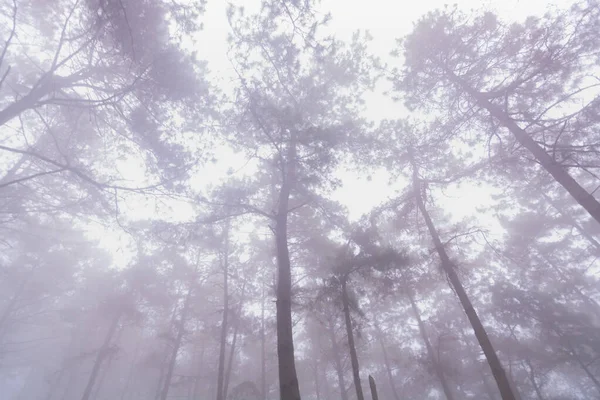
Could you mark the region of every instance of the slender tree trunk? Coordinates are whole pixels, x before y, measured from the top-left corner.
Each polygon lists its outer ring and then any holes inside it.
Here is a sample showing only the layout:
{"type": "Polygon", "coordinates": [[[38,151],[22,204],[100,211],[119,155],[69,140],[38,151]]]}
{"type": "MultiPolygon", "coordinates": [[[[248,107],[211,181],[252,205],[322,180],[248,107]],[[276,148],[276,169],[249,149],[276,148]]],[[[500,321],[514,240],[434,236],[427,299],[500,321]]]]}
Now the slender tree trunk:
{"type": "Polygon", "coordinates": [[[229,238],[229,228],[228,223],[225,229],[225,243],[222,256],[223,276],[223,310],[221,328],[220,345],[217,384],[217,391],[216,400],[225,400],[224,389],[225,354],[226,354],[228,319],[229,307],[228,280],[229,238]]]}
{"type": "Polygon", "coordinates": [[[318,357],[314,357],[314,361],[313,368],[314,375],[313,379],[314,379],[315,388],[316,400],[320,400],[320,390],[319,369],[319,361],[318,357]]]}
{"type": "Polygon", "coordinates": [[[286,163],[279,197],[278,210],[275,219],[275,233],[278,270],[276,310],[277,330],[277,345],[280,394],[281,400],[301,400],[295,363],[291,305],[291,293],[292,289],[291,266],[289,254],[287,229],[289,201],[292,186],[295,181],[296,146],[294,136],[290,141],[286,163]]]}
{"type": "Polygon", "coordinates": [[[261,309],[261,392],[263,400],[267,400],[266,385],[266,356],[265,349],[266,345],[265,324],[265,288],[264,275],[263,273],[262,286],[261,309]]]}
{"type": "MultiPolygon", "coordinates": [[[[159,370],[158,383],[155,391],[154,400],[159,400],[162,392],[162,389],[165,376],[165,369],[167,365],[169,358],[169,352],[170,346],[167,342],[164,349],[164,353],[161,361],[159,370]]],[[[177,305],[174,305],[169,324],[169,332],[175,324],[177,313],[177,309],[178,309],[177,305]]]]}
{"type": "Polygon", "coordinates": [[[190,300],[193,289],[193,284],[191,284],[185,299],[181,314],[180,319],[178,326],[178,331],[172,351],[169,364],[163,386],[161,394],[161,400],[167,400],[167,399],[171,384],[171,381],[176,363],[177,356],[181,345],[182,340],[185,330],[185,324],[189,307],[190,300]]]}
{"type": "Polygon", "coordinates": [[[381,347],[387,374],[390,386],[392,390],[395,400],[400,400],[400,398],[394,383],[392,371],[384,341],[383,334],[378,324],[376,322],[375,326],[377,334],[378,341],[381,347]]]}
{"type": "Polygon", "coordinates": [[[224,399],[227,399],[227,397],[230,380],[232,370],[234,361],[239,328],[239,320],[235,322],[235,323],[232,341],[230,348],[229,361],[228,359],[227,370],[225,375],[224,386],[223,391],[224,399]]]}
{"type": "Polygon", "coordinates": [[[523,129],[504,111],[500,107],[486,99],[483,95],[472,88],[461,78],[456,75],[450,70],[446,69],[449,79],[460,87],[466,92],[471,95],[479,106],[485,109],[505,127],[511,132],[517,141],[531,153],[545,170],[552,175],[555,180],[562,185],[581,206],[586,209],[595,220],[600,223],[600,202],[592,195],[585,190],[575,179],[571,177],[567,170],[552,157],[523,129]]]}
{"type": "Polygon", "coordinates": [[[341,282],[343,309],[348,343],[351,361],[354,384],[358,400],[364,400],[364,396],[361,384],[359,370],[359,364],[355,346],[352,323],[350,314],[348,293],[347,292],[346,279],[344,278],[341,282]]]}
{"type": "Polygon", "coordinates": [[[122,315],[122,311],[118,310],[114,315],[108,330],[101,348],[99,350],[97,355],[89,378],[81,400],[89,400],[100,369],[110,347],[111,342],[119,324],[122,315]]]}
{"type": "Polygon", "coordinates": [[[338,383],[340,388],[341,400],[348,400],[344,375],[343,371],[342,362],[340,358],[340,352],[335,335],[335,331],[334,329],[333,322],[330,320],[328,324],[328,330],[332,344],[333,355],[336,371],[338,378],[338,383]]]}
{"type": "MultiPolygon", "coordinates": [[[[111,352],[106,361],[101,368],[100,376],[96,385],[95,386],[95,393],[93,390],[93,396],[91,396],[94,400],[97,399],[102,388],[103,384],[110,369],[110,365],[111,365],[115,357],[115,352],[111,352]]],[[[115,341],[117,343],[119,343],[124,327],[125,326],[121,325],[116,334],[115,341]]]]}
{"type": "Polygon", "coordinates": [[[530,360],[527,358],[525,358],[525,362],[529,371],[529,377],[535,392],[538,399],[539,400],[544,400],[544,396],[542,395],[541,390],[535,378],[535,375],[533,367],[530,360]]]}
{"type": "Polygon", "coordinates": [[[369,383],[372,397],[372,400],[378,400],[378,397],[376,385],[374,379],[370,374],[368,378],[369,379],[369,383]]]}
{"type": "Polygon", "coordinates": [[[579,365],[584,371],[588,377],[594,384],[597,390],[600,392],[600,382],[589,369],[587,365],[583,361],[577,353],[575,349],[570,342],[570,341],[567,340],[567,345],[571,354],[571,355],[579,365]]]}
{"type": "Polygon", "coordinates": [[[436,229],[423,202],[416,166],[413,165],[413,180],[415,196],[418,207],[422,214],[439,256],[441,260],[442,267],[459,299],[462,306],[469,320],[481,347],[487,359],[497,384],[503,400],[516,400],[516,397],[510,384],[503,368],[484,327],[481,322],[467,294],[443,245],[436,229]]]}
{"type": "Polygon", "coordinates": [[[196,379],[194,384],[193,399],[196,400],[202,400],[200,397],[200,381],[202,377],[204,370],[204,359],[206,344],[203,338],[201,346],[201,350],[199,360],[199,361],[195,364],[199,366],[196,379]]]}
{"type": "Polygon", "coordinates": [[[407,291],[410,304],[418,324],[419,330],[425,344],[426,350],[434,368],[434,370],[441,385],[444,393],[447,400],[454,400],[454,397],[447,381],[444,373],[440,366],[438,359],[436,357],[431,344],[424,324],[421,318],[420,312],[414,300],[413,295],[409,288],[407,291]]]}
{"type": "Polygon", "coordinates": [[[136,336],[138,336],[136,341],[135,348],[130,366],[123,390],[121,392],[120,400],[125,400],[125,397],[129,389],[135,369],[136,364],[140,346],[142,341],[142,336],[141,332],[136,336]]]}

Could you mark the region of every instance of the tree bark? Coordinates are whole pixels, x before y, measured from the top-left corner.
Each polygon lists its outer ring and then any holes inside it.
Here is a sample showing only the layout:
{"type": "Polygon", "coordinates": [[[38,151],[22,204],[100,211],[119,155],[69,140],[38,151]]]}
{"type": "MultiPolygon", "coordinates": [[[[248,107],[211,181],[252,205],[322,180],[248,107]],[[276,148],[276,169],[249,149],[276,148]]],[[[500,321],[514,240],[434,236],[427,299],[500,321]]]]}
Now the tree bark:
{"type": "Polygon", "coordinates": [[[106,335],[103,343],[97,354],[93,367],[81,400],[89,400],[95,383],[103,362],[110,347],[110,344],[119,324],[122,315],[122,311],[118,310],[114,315],[106,335]]]}
{"type": "Polygon", "coordinates": [[[372,400],[378,400],[378,397],[376,385],[374,379],[370,374],[368,378],[369,379],[369,383],[372,397],[372,400]]]}
{"type": "Polygon", "coordinates": [[[225,400],[224,389],[225,354],[226,354],[228,319],[229,308],[228,289],[228,266],[229,228],[228,223],[225,229],[225,244],[222,257],[223,265],[223,310],[221,327],[219,359],[218,367],[217,390],[216,400],[225,400]]]}
{"type": "Polygon", "coordinates": [[[413,182],[416,201],[418,207],[422,214],[439,256],[441,260],[442,267],[446,274],[470,322],[476,336],[490,366],[503,400],[517,400],[515,395],[499,359],[483,325],[468,296],[443,245],[441,241],[438,233],[427,211],[422,198],[418,175],[415,164],[413,167],[413,182]]]}
{"type": "Polygon", "coordinates": [[[328,331],[330,335],[330,339],[332,343],[332,346],[334,362],[338,378],[338,383],[340,388],[341,400],[348,400],[345,381],[342,364],[340,357],[340,352],[335,335],[335,331],[334,328],[333,323],[330,319],[328,326],[328,331]]]}
{"type": "Polygon", "coordinates": [[[545,170],[559,183],[568,191],[571,195],[596,221],[600,223],[600,203],[594,196],[589,193],[552,157],[538,144],[531,138],[527,132],[523,129],[504,111],[498,106],[492,103],[488,100],[480,93],[475,90],[466,82],[451,71],[445,68],[449,80],[456,84],[471,96],[479,106],[485,109],[505,127],[511,132],[517,141],[531,153],[545,170]]]}
{"type": "Polygon", "coordinates": [[[292,288],[291,265],[289,254],[287,229],[289,201],[290,195],[295,178],[296,148],[295,140],[292,136],[289,146],[287,158],[284,168],[281,189],[279,194],[278,209],[275,219],[275,232],[278,272],[276,309],[278,368],[281,400],[301,400],[295,363],[291,305],[291,292],[292,288]]]}
{"type": "Polygon", "coordinates": [[[387,374],[390,386],[392,390],[395,400],[400,400],[400,398],[394,383],[392,371],[384,341],[383,337],[383,333],[380,327],[376,322],[375,327],[377,332],[377,336],[380,346],[381,347],[387,374]]]}
{"type": "Polygon", "coordinates": [[[424,342],[429,358],[433,365],[436,375],[442,386],[443,391],[447,400],[454,400],[452,392],[444,374],[436,357],[431,344],[424,324],[421,318],[420,312],[415,302],[410,288],[408,288],[407,293],[414,314],[418,324],[419,330],[424,342]]]}
{"type": "Polygon", "coordinates": [[[346,330],[351,361],[354,384],[358,400],[364,400],[364,396],[361,384],[360,377],[359,364],[355,346],[352,323],[350,314],[348,293],[347,292],[346,280],[345,278],[341,280],[342,299],[346,330]]]}

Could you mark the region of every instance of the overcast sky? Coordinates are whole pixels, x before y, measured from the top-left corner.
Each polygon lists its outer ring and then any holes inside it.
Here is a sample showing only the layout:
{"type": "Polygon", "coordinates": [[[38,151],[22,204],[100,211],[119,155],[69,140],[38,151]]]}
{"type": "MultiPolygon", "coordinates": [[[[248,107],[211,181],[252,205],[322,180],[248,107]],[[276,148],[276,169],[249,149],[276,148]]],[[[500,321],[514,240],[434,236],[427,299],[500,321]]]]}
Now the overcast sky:
{"type": "MultiPolygon", "coordinates": [[[[456,4],[461,10],[488,9],[496,12],[505,20],[519,21],[531,14],[543,14],[550,3],[542,0],[491,0],[483,1],[463,0],[452,3],[441,0],[424,0],[404,2],[383,0],[353,1],[340,0],[321,0],[320,13],[331,13],[330,29],[340,39],[349,40],[355,30],[368,30],[374,39],[368,49],[385,61],[393,61],[388,55],[394,48],[396,39],[410,33],[415,22],[425,13],[448,4],[456,4]]],[[[206,11],[203,17],[204,29],[190,46],[198,50],[199,57],[208,61],[212,82],[224,90],[233,86],[235,77],[227,56],[227,36],[229,27],[226,16],[227,2],[208,0],[206,11]]],[[[351,219],[356,219],[393,194],[403,183],[390,186],[386,173],[372,175],[370,179],[356,174],[340,172],[344,186],[334,194],[333,198],[348,207],[351,219]]],[[[480,186],[463,185],[460,189],[450,189],[438,193],[438,205],[451,212],[455,220],[473,215],[476,208],[490,204],[490,189],[480,186]]],[[[217,153],[218,162],[209,166],[193,180],[198,184],[217,183],[227,178],[227,169],[243,170],[246,161],[234,155],[231,151],[224,150],[217,153]]],[[[401,105],[394,103],[381,92],[386,88],[381,85],[378,91],[367,96],[366,113],[370,119],[397,118],[404,115],[401,105]]],[[[107,235],[105,231],[92,229],[93,235],[100,239],[102,245],[123,254],[128,237],[122,231],[113,235],[107,235]]],[[[493,216],[479,214],[477,218],[482,227],[497,231],[497,222],[493,216]]],[[[237,0],[232,4],[243,5],[249,13],[260,4],[260,0],[237,0]]],[[[127,211],[127,215],[140,217],[149,212],[136,204],[135,208],[127,211]]],[[[180,211],[186,208],[178,206],[171,216],[177,218],[177,213],[183,218],[190,213],[180,211]]],[[[571,0],[553,0],[552,4],[571,4],[571,0]]]]}

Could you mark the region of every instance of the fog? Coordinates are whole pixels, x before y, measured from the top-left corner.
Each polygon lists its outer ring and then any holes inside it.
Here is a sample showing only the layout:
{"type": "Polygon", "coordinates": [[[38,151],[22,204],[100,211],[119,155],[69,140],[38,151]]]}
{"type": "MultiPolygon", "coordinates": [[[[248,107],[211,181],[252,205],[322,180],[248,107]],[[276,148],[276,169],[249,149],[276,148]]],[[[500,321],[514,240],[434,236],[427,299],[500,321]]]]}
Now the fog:
{"type": "Polygon", "coordinates": [[[546,2],[461,2],[450,6],[436,0],[396,6],[379,0],[351,3],[338,0],[261,0],[229,2],[194,0],[0,0],[0,400],[463,400],[575,400],[600,398],[600,7],[598,0],[546,2]]]}

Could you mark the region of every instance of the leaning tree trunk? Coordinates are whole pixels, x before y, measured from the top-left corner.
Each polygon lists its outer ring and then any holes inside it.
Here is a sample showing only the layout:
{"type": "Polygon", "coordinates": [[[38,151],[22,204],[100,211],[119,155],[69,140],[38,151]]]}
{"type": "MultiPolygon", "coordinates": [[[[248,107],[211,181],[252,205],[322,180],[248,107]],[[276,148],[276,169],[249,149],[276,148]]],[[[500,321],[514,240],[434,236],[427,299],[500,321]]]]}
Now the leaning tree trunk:
{"type": "Polygon", "coordinates": [[[505,127],[509,130],[520,144],[532,153],[535,158],[546,171],[551,174],[553,178],[565,188],[571,195],[596,221],[600,223],[600,203],[593,195],[589,193],[569,174],[565,168],[561,165],[551,156],[523,129],[503,110],[497,105],[492,103],[481,94],[474,89],[466,82],[451,71],[446,69],[448,78],[471,96],[479,106],[485,109],[505,127]]]}
{"type": "Polygon", "coordinates": [[[225,400],[224,389],[224,382],[225,360],[227,336],[229,306],[228,293],[228,278],[229,270],[228,265],[229,253],[228,255],[229,247],[229,227],[227,224],[225,234],[225,243],[222,257],[223,267],[223,310],[220,337],[220,345],[218,369],[217,390],[216,400],[225,400]]]}
{"type": "Polygon", "coordinates": [[[347,283],[345,278],[341,280],[342,300],[346,331],[351,361],[354,384],[358,400],[364,400],[364,396],[361,384],[359,370],[359,364],[355,346],[352,324],[350,313],[349,301],[346,284],[347,283]]]}
{"type": "Polygon", "coordinates": [[[338,378],[338,383],[340,388],[341,400],[348,400],[348,396],[347,396],[345,380],[343,372],[342,362],[340,356],[340,352],[335,335],[335,332],[333,323],[330,319],[328,326],[328,330],[332,344],[333,355],[335,367],[338,378]]]}
{"type": "Polygon", "coordinates": [[[170,358],[170,360],[166,375],[164,380],[163,387],[161,393],[161,400],[165,400],[167,399],[171,384],[171,381],[176,363],[177,355],[178,355],[182,340],[185,330],[185,324],[189,307],[190,300],[193,289],[193,283],[192,283],[185,298],[178,326],[178,330],[177,334],[170,358]]]}
{"type": "Polygon", "coordinates": [[[439,380],[446,398],[449,400],[454,400],[454,397],[447,381],[444,373],[440,366],[439,361],[436,357],[431,344],[424,324],[421,318],[419,310],[414,300],[413,295],[408,287],[408,297],[414,314],[418,324],[419,330],[424,342],[429,358],[433,365],[436,375],[439,380]]]}
{"type": "Polygon", "coordinates": [[[287,229],[289,206],[289,200],[293,183],[295,179],[296,146],[293,137],[290,143],[284,172],[278,202],[278,209],[275,219],[275,234],[278,272],[276,310],[278,368],[281,400],[301,400],[295,363],[291,305],[291,293],[292,289],[291,266],[288,244],[287,229]]]}
{"type": "Polygon", "coordinates": [[[122,311],[117,311],[114,315],[106,335],[103,343],[97,354],[94,364],[81,400],[89,400],[95,383],[102,365],[110,347],[111,342],[119,324],[122,315],[122,311]]]}
{"type": "Polygon", "coordinates": [[[462,306],[469,320],[480,345],[490,366],[503,400],[516,400],[516,396],[511,386],[504,370],[484,327],[481,322],[456,272],[455,267],[449,257],[425,206],[421,194],[421,188],[419,182],[417,170],[415,165],[413,165],[413,181],[415,196],[418,208],[422,214],[439,256],[441,260],[442,267],[459,299],[462,306]]]}

